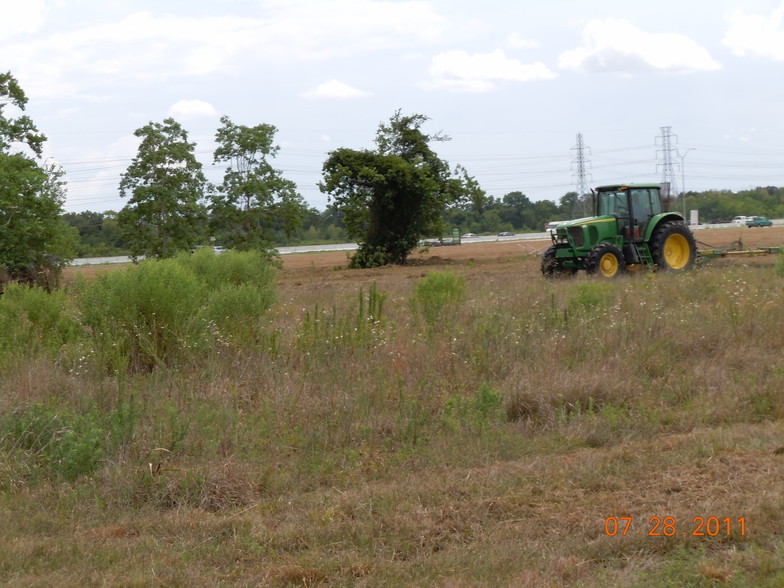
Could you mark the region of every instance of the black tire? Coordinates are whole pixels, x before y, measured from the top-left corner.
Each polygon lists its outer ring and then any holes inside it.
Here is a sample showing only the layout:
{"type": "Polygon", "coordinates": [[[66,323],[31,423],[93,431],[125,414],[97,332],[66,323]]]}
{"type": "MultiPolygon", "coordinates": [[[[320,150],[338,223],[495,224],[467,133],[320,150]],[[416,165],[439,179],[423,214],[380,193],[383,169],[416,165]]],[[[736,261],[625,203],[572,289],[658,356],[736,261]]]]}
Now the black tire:
{"type": "Polygon", "coordinates": [[[598,243],[589,253],[585,261],[585,267],[588,274],[608,278],[612,278],[617,277],[626,272],[626,266],[621,249],[610,243],[598,243]]]}
{"type": "Polygon", "coordinates": [[[697,258],[697,247],[695,238],[689,228],[680,221],[668,221],[661,224],[655,231],[650,241],[649,245],[652,257],[657,268],[669,271],[683,271],[691,268],[697,258]]]}
{"type": "Polygon", "coordinates": [[[541,263],[541,271],[545,278],[569,277],[573,276],[577,271],[577,269],[564,267],[556,257],[556,245],[552,245],[542,254],[541,263]]]}

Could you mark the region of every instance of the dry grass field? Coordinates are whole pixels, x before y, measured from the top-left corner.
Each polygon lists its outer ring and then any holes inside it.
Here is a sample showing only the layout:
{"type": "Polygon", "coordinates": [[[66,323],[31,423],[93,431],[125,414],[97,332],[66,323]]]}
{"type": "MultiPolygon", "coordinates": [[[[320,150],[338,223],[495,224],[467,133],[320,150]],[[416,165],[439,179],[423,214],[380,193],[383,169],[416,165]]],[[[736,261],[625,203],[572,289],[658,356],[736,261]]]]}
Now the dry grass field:
{"type": "MultiPolygon", "coordinates": [[[[348,271],[345,252],[283,256],[275,303],[239,339],[217,329],[209,345],[151,371],[107,371],[66,353],[30,354],[2,364],[0,419],[0,584],[11,586],[665,586],[784,586],[784,280],[775,255],[712,260],[685,274],[639,273],[608,282],[584,277],[553,282],[540,277],[538,255],[547,242],[510,241],[435,248],[413,257],[407,266],[348,271]],[[48,413],[40,405],[72,416],[71,429],[95,427],[103,453],[88,474],[73,476],[45,456],[71,457],[27,441],[48,413]]],[[[701,248],[784,246],[784,228],[699,230],[701,248]]],[[[90,439],[66,434],[51,439],[74,440],[71,453],[83,452],[90,439]]],[[[79,268],[73,274],[118,271],[122,268],[79,268]]]]}

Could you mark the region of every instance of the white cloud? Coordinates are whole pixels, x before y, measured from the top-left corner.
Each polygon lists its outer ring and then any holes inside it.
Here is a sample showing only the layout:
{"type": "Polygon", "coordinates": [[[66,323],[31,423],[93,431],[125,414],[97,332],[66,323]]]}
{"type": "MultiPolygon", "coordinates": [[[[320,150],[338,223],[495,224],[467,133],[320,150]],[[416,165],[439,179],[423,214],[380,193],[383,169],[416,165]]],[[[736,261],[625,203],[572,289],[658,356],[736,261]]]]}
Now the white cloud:
{"type": "MultiPolygon", "coordinates": [[[[243,75],[250,69],[266,63],[279,65],[300,61],[316,61],[365,55],[382,50],[410,51],[411,47],[438,41],[446,27],[446,20],[432,9],[428,1],[345,0],[309,1],[266,1],[254,16],[194,16],[138,11],[117,20],[68,29],[56,34],[0,42],[0,54],[8,58],[6,64],[23,83],[27,92],[40,98],[85,98],[85,88],[102,82],[108,86],[150,84],[214,74],[243,75]]],[[[19,10],[14,22],[37,23],[41,20],[19,10]]],[[[43,0],[26,0],[7,4],[23,6],[43,6],[43,0]]],[[[0,33],[11,24],[0,24],[0,33]]]]}
{"type": "Polygon", "coordinates": [[[730,25],[723,39],[724,44],[730,47],[735,55],[743,57],[747,56],[769,58],[779,61],[784,61],[784,1],[780,6],[768,16],[756,14],[747,14],[740,11],[733,12],[729,17],[730,25]]]}
{"type": "Polygon", "coordinates": [[[489,53],[481,53],[470,55],[466,51],[454,50],[439,54],[433,58],[430,70],[433,80],[422,85],[427,89],[434,90],[442,89],[454,91],[477,92],[484,92],[494,89],[500,82],[523,82],[552,79],[557,76],[542,63],[524,64],[516,59],[508,58],[502,50],[498,49],[489,53]]]}
{"type": "Polygon", "coordinates": [[[39,30],[44,23],[47,11],[45,0],[3,0],[0,4],[0,14],[2,14],[0,21],[0,39],[8,38],[18,35],[33,33],[39,30]]]}
{"type": "Polygon", "coordinates": [[[526,49],[537,48],[541,45],[537,41],[524,37],[518,33],[512,33],[507,39],[506,44],[509,48],[516,49],[526,49]]]}
{"type": "Polygon", "coordinates": [[[217,110],[209,103],[199,100],[180,100],[169,108],[168,115],[172,117],[177,117],[188,118],[206,116],[214,116],[218,114],[217,110]]]}
{"type": "Polygon", "coordinates": [[[371,94],[348,85],[335,79],[321,84],[312,89],[302,93],[301,96],[313,99],[323,98],[338,99],[349,99],[370,96],[371,94]]]}
{"type": "Polygon", "coordinates": [[[680,73],[717,70],[721,67],[710,55],[708,51],[686,36],[675,33],[649,33],[641,30],[624,19],[611,19],[601,20],[595,19],[588,22],[583,31],[583,45],[576,49],[564,52],[559,58],[559,67],[563,69],[597,73],[611,72],[630,75],[652,71],[680,73]]]}
{"type": "Polygon", "coordinates": [[[313,1],[294,0],[279,2],[280,10],[272,13],[266,31],[269,35],[268,42],[278,51],[301,58],[320,59],[353,55],[362,55],[375,50],[408,48],[415,43],[436,41],[443,35],[447,21],[431,9],[431,3],[424,1],[347,0],[313,1]]]}

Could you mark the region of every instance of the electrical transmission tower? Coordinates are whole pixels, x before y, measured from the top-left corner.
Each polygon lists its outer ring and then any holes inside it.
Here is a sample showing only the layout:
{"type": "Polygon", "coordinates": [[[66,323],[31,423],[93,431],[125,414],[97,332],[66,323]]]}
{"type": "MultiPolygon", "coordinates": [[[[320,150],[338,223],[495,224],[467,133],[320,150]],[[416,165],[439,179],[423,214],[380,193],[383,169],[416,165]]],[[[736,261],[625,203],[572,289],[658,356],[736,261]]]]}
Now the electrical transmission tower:
{"type": "Polygon", "coordinates": [[[660,146],[656,153],[662,153],[662,163],[656,165],[662,168],[662,183],[669,183],[670,187],[670,195],[674,198],[678,196],[676,177],[673,160],[673,154],[678,150],[673,145],[673,137],[677,145],[677,135],[671,135],[671,126],[660,127],[661,135],[656,137],[656,144],[660,146]]]}
{"type": "MultiPolygon", "coordinates": [[[[586,204],[587,196],[589,189],[588,183],[590,175],[587,170],[591,162],[586,160],[586,153],[591,150],[584,145],[582,133],[577,133],[577,144],[572,148],[576,153],[576,160],[572,163],[573,175],[575,182],[576,190],[578,197],[576,203],[580,208],[581,216],[586,216],[588,213],[586,204]]],[[[574,204],[571,212],[571,218],[576,218],[576,213],[574,204]]]]}

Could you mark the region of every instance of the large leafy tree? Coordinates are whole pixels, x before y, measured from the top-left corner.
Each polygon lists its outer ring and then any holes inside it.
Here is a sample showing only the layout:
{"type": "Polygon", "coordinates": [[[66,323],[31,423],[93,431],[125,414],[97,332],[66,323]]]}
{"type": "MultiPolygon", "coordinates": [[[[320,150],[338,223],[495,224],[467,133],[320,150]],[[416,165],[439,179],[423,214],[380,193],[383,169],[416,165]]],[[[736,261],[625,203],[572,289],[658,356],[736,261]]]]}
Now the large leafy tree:
{"type": "Polygon", "coordinates": [[[150,123],[134,132],[141,139],[137,155],[121,178],[119,194],[123,197],[130,196],[129,202],[118,214],[117,221],[133,258],[141,256],[157,258],[171,257],[179,251],[191,249],[203,239],[203,229],[206,218],[206,209],[202,203],[207,182],[200,163],[194,155],[195,144],[188,141],[187,132],[173,118],[168,118],[161,123],[150,123]]]}
{"type": "Polygon", "coordinates": [[[430,146],[432,142],[448,140],[444,135],[427,135],[421,128],[429,118],[421,114],[404,115],[398,110],[387,124],[381,124],[377,132],[375,150],[356,150],[341,148],[330,153],[323,167],[323,180],[319,189],[329,194],[333,206],[342,213],[349,238],[358,240],[359,247],[352,260],[352,267],[371,267],[389,264],[403,264],[423,236],[442,233],[442,214],[448,205],[462,199],[481,199],[482,190],[460,167],[455,175],[451,173],[447,162],[439,158],[430,146]]]}
{"type": "Polygon", "coordinates": [[[60,167],[39,162],[46,136],[39,132],[30,118],[22,113],[27,105],[27,97],[15,78],[9,72],[0,74],[0,281],[17,280],[36,282],[48,287],[56,283],[60,268],[72,257],[73,236],[61,218],[65,195],[64,173],[60,167]],[[6,114],[7,106],[20,115],[15,117],[6,114]]]}
{"type": "Polygon", "coordinates": [[[223,181],[212,198],[212,214],[211,227],[220,235],[224,244],[238,250],[265,249],[269,247],[273,231],[281,229],[289,234],[300,226],[307,209],[304,201],[297,191],[295,183],[284,178],[281,171],[275,169],[270,161],[278,154],[279,147],[274,144],[274,137],[277,130],[274,125],[262,124],[251,127],[234,123],[225,115],[216,134],[217,149],[214,154],[215,163],[228,163],[223,181]]]}

